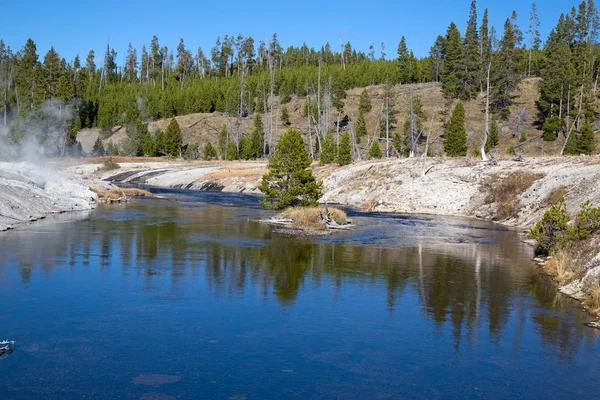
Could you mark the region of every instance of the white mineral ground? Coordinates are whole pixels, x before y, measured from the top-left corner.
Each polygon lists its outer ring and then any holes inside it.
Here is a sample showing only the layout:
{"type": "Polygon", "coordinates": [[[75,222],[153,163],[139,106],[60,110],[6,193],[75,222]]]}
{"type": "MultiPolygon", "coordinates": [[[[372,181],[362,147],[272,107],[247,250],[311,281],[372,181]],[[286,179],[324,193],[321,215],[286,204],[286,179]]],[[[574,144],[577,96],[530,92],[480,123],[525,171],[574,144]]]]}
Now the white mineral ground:
{"type": "Polygon", "coordinates": [[[96,194],[89,190],[89,177],[77,176],[64,171],[57,170],[49,165],[40,165],[24,162],[9,163],[0,161],[0,231],[13,228],[17,225],[43,218],[47,215],[72,211],[91,210],[95,205],[96,194]]]}

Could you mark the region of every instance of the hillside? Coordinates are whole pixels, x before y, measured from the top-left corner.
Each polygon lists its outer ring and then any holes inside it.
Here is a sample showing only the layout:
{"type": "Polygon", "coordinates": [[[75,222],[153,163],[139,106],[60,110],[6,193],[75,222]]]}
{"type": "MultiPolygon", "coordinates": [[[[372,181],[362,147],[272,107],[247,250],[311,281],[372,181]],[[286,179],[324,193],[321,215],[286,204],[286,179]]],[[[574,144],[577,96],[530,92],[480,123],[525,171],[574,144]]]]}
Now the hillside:
{"type": "MultiPolygon", "coordinates": [[[[441,83],[424,83],[422,84],[396,85],[393,89],[393,94],[396,100],[397,124],[391,134],[401,132],[408,115],[411,94],[419,97],[426,115],[424,125],[425,135],[429,129],[431,117],[433,117],[432,139],[430,137],[431,149],[434,155],[441,155],[443,151],[443,141],[439,138],[443,134],[445,121],[449,118],[448,107],[452,108],[455,102],[449,104],[442,96],[441,83]]],[[[515,100],[511,108],[511,116],[505,121],[499,121],[500,142],[497,153],[505,154],[508,149],[519,145],[519,139],[523,134],[529,139],[538,137],[541,133],[536,125],[539,78],[527,78],[522,81],[519,88],[514,94],[515,100]],[[517,123],[516,115],[522,116],[522,122],[517,123]]],[[[239,130],[237,118],[229,117],[223,113],[199,113],[175,117],[182,128],[184,143],[198,143],[202,146],[207,140],[215,144],[222,126],[226,124],[230,133],[251,132],[253,125],[253,115],[244,118],[239,130]]],[[[485,97],[481,94],[475,99],[465,103],[466,115],[466,129],[468,134],[469,154],[473,154],[479,148],[484,128],[485,97]]],[[[287,108],[290,115],[290,126],[278,124],[278,136],[290,127],[298,129],[305,135],[307,134],[307,119],[302,115],[306,99],[293,96],[289,103],[281,105],[276,97],[276,109],[287,108]]],[[[380,85],[366,87],[372,103],[372,109],[365,117],[369,136],[377,132],[378,121],[382,108],[384,87],[380,85]]],[[[539,156],[559,154],[564,139],[560,138],[554,142],[532,141],[516,149],[519,154],[539,156]]],[[[358,116],[359,98],[363,88],[348,90],[343,114],[339,117],[349,116],[350,124],[345,129],[350,129],[354,124],[358,116]]],[[[99,129],[83,129],[78,135],[78,139],[82,144],[84,151],[89,152],[99,134],[99,129]]],[[[105,145],[110,141],[121,143],[127,136],[125,127],[117,126],[110,137],[103,140],[105,145]]],[[[166,130],[169,119],[148,122],[150,131],[166,130]]],[[[332,120],[337,120],[337,113],[331,116],[332,120]]],[[[366,139],[361,144],[366,147],[366,139]]]]}

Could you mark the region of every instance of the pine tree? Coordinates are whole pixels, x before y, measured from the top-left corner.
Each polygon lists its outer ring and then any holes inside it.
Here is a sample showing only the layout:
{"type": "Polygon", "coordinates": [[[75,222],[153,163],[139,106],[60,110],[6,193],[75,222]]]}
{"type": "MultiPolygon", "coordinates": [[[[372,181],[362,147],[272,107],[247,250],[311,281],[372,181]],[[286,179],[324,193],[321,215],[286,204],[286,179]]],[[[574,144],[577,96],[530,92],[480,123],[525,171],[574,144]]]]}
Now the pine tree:
{"type": "Polygon", "coordinates": [[[538,50],[541,43],[539,28],[540,24],[536,3],[533,3],[532,5],[530,17],[530,23],[529,28],[527,32],[529,35],[529,49],[528,72],[528,76],[531,76],[532,72],[533,62],[533,51],[538,50]]]}
{"type": "Polygon", "coordinates": [[[348,132],[347,132],[342,135],[339,146],[337,154],[337,158],[336,160],[337,164],[342,166],[352,163],[352,155],[351,140],[350,136],[348,132]]]}
{"type": "Polygon", "coordinates": [[[275,153],[269,160],[268,166],[269,172],[263,176],[259,189],[266,196],[259,202],[262,206],[272,209],[280,210],[292,206],[318,206],[318,200],[322,195],[322,182],[316,180],[310,168],[311,162],[306,145],[299,131],[290,128],[282,136],[278,143],[275,153]]]}
{"type": "Polygon", "coordinates": [[[463,47],[463,67],[459,70],[462,83],[459,90],[459,95],[461,99],[466,100],[473,98],[476,94],[478,89],[480,89],[480,84],[479,75],[481,70],[480,59],[480,47],[479,36],[477,30],[477,23],[476,0],[472,0],[469,19],[467,24],[467,28],[465,33],[463,47]]]}
{"type": "Polygon", "coordinates": [[[382,158],[383,154],[381,150],[379,142],[376,140],[374,140],[369,150],[369,158],[374,159],[378,159],[382,158]]]}
{"type": "Polygon", "coordinates": [[[367,130],[366,123],[363,111],[359,108],[359,115],[357,121],[355,125],[355,131],[356,143],[360,143],[362,137],[366,136],[367,134],[367,130]]]}
{"type": "Polygon", "coordinates": [[[231,161],[236,160],[240,158],[240,153],[238,149],[238,146],[232,141],[230,141],[228,146],[227,149],[226,160],[231,161]]]}
{"type": "Polygon", "coordinates": [[[154,143],[155,151],[158,156],[167,154],[166,145],[165,134],[162,130],[158,130],[155,132],[154,143]]]}
{"type": "Polygon", "coordinates": [[[510,93],[517,88],[520,81],[519,67],[521,52],[518,46],[520,43],[520,33],[515,30],[515,21],[507,19],[504,26],[504,33],[500,43],[500,49],[494,57],[491,72],[491,95],[490,106],[493,112],[499,112],[503,109],[507,109],[513,103],[513,95],[510,93]]]}
{"type": "Polygon", "coordinates": [[[576,136],[574,132],[573,132],[568,136],[567,141],[564,147],[564,154],[567,155],[573,155],[575,156],[580,155],[578,145],[578,141],[576,136]]]}
{"type": "Polygon", "coordinates": [[[491,149],[497,147],[499,143],[499,135],[498,124],[496,118],[493,118],[491,124],[489,134],[487,138],[485,149],[486,153],[490,152],[491,149]]]}
{"type": "Polygon", "coordinates": [[[105,150],[102,141],[100,137],[98,137],[95,142],[92,149],[92,155],[97,157],[104,156],[105,154],[105,150]]]}
{"type": "Polygon", "coordinates": [[[142,145],[143,153],[144,155],[148,157],[155,157],[156,155],[156,150],[154,142],[151,133],[146,129],[143,141],[143,147],[142,145]]]}
{"type": "Polygon", "coordinates": [[[543,140],[548,142],[557,140],[558,135],[559,131],[563,128],[563,121],[557,116],[552,116],[554,117],[547,118],[542,126],[543,136],[543,140]]]}
{"type": "Polygon", "coordinates": [[[250,136],[246,135],[242,135],[240,139],[239,147],[240,151],[239,157],[244,160],[249,160],[255,158],[255,157],[252,145],[252,140],[250,136]]]}
{"type": "Polygon", "coordinates": [[[109,140],[108,144],[107,142],[106,150],[105,154],[108,156],[118,156],[119,154],[119,149],[117,145],[110,140],[109,140]]]}
{"type": "Polygon", "coordinates": [[[368,92],[366,88],[364,88],[360,95],[359,100],[359,112],[362,111],[364,115],[372,110],[372,105],[368,92]]]}
{"type": "Polygon", "coordinates": [[[226,125],[224,124],[219,134],[218,141],[218,147],[221,159],[222,160],[226,160],[227,158],[228,134],[226,125]]]}
{"type": "Polygon", "coordinates": [[[280,118],[283,124],[287,126],[291,125],[290,119],[290,115],[288,110],[286,106],[281,109],[280,118]]]}
{"type": "Polygon", "coordinates": [[[263,156],[263,152],[264,130],[261,115],[257,114],[255,118],[254,124],[254,128],[251,137],[251,142],[253,158],[260,158],[263,156]]]}
{"type": "Polygon", "coordinates": [[[449,124],[445,133],[445,142],[444,146],[446,154],[451,157],[466,156],[467,152],[467,138],[465,126],[465,111],[463,103],[459,102],[455,107],[452,114],[449,124]]]}
{"type": "Polygon", "coordinates": [[[182,135],[180,127],[176,119],[172,118],[167,128],[165,135],[165,149],[167,154],[173,157],[179,157],[181,154],[181,149],[183,145],[182,135]]]}
{"type": "Polygon", "coordinates": [[[595,143],[594,134],[591,126],[587,123],[582,126],[579,137],[578,136],[577,143],[578,153],[587,155],[591,155],[595,153],[596,146],[595,143]]]}
{"type": "Polygon", "coordinates": [[[410,55],[407,46],[405,37],[403,36],[398,46],[397,52],[398,56],[397,60],[398,64],[399,72],[398,76],[400,83],[408,83],[412,81],[410,63],[410,55]]]}
{"type": "Polygon", "coordinates": [[[203,159],[206,160],[211,160],[216,158],[217,154],[215,149],[211,143],[212,142],[207,142],[204,147],[203,152],[203,159]]]}
{"type": "Polygon", "coordinates": [[[321,165],[330,164],[336,161],[338,151],[333,133],[329,131],[325,136],[322,142],[322,146],[320,150],[319,157],[321,165]]]}
{"type": "Polygon", "coordinates": [[[489,21],[488,10],[487,7],[484,11],[484,13],[480,30],[480,63],[479,61],[480,69],[480,85],[481,91],[483,91],[487,75],[488,67],[491,60],[492,46],[489,29],[489,21]]]}
{"type": "Polygon", "coordinates": [[[461,36],[457,26],[452,22],[448,29],[444,40],[443,53],[442,75],[441,79],[443,86],[443,93],[446,98],[457,98],[460,93],[460,84],[459,75],[462,71],[463,57],[462,53],[461,36]]]}

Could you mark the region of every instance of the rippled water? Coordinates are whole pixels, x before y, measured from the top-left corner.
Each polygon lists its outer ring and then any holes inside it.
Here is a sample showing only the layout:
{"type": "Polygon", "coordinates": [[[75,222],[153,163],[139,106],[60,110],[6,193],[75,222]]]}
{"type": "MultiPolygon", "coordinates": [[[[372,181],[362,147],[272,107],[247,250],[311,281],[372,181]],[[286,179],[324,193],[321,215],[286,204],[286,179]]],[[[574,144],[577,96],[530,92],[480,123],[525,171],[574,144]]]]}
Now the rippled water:
{"type": "Polygon", "coordinates": [[[600,369],[599,333],[583,325],[588,319],[573,302],[557,294],[550,281],[538,275],[530,261],[531,251],[514,232],[486,223],[450,218],[376,215],[353,215],[360,227],[353,232],[327,238],[307,239],[282,237],[254,220],[270,213],[255,206],[256,198],[169,190],[166,199],[143,199],[124,206],[106,206],[92,212],[59,216],[0,235],[0,338],[17,339],[14,353],[0,360],[0,399],[63,398],[123,399],[270,398],[574,398],[597,394],[600,369]]]}

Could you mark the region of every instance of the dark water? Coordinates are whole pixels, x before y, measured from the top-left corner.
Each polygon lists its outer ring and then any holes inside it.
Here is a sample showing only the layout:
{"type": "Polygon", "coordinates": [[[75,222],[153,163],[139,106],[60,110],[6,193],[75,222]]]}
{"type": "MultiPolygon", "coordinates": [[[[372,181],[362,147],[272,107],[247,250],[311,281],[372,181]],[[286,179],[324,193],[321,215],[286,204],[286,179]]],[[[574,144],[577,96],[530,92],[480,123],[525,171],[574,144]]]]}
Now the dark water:
{"type": "Polygon", "coordinates": [[[104,207],[90,213],[65,215],[0,235],[0,338],[17,339],[14,353],[0,360],[0,399],[122,399],[403,398],[574,398],[598,394],[600,370],[600,342],[598,332],[584,326],[587,318],[571,301],[557,294],[551,283],[538,275],[529,260],[531,250],[514,233],[489,224],[448,218],[371,216],[354,216],[361,227],[349,234],[319,239],[284,238],[252,220],[269,213],[256,207],[253,198],[181,191],[170,194],[172,200],[140,200],[128,205],[104,207]]]}

